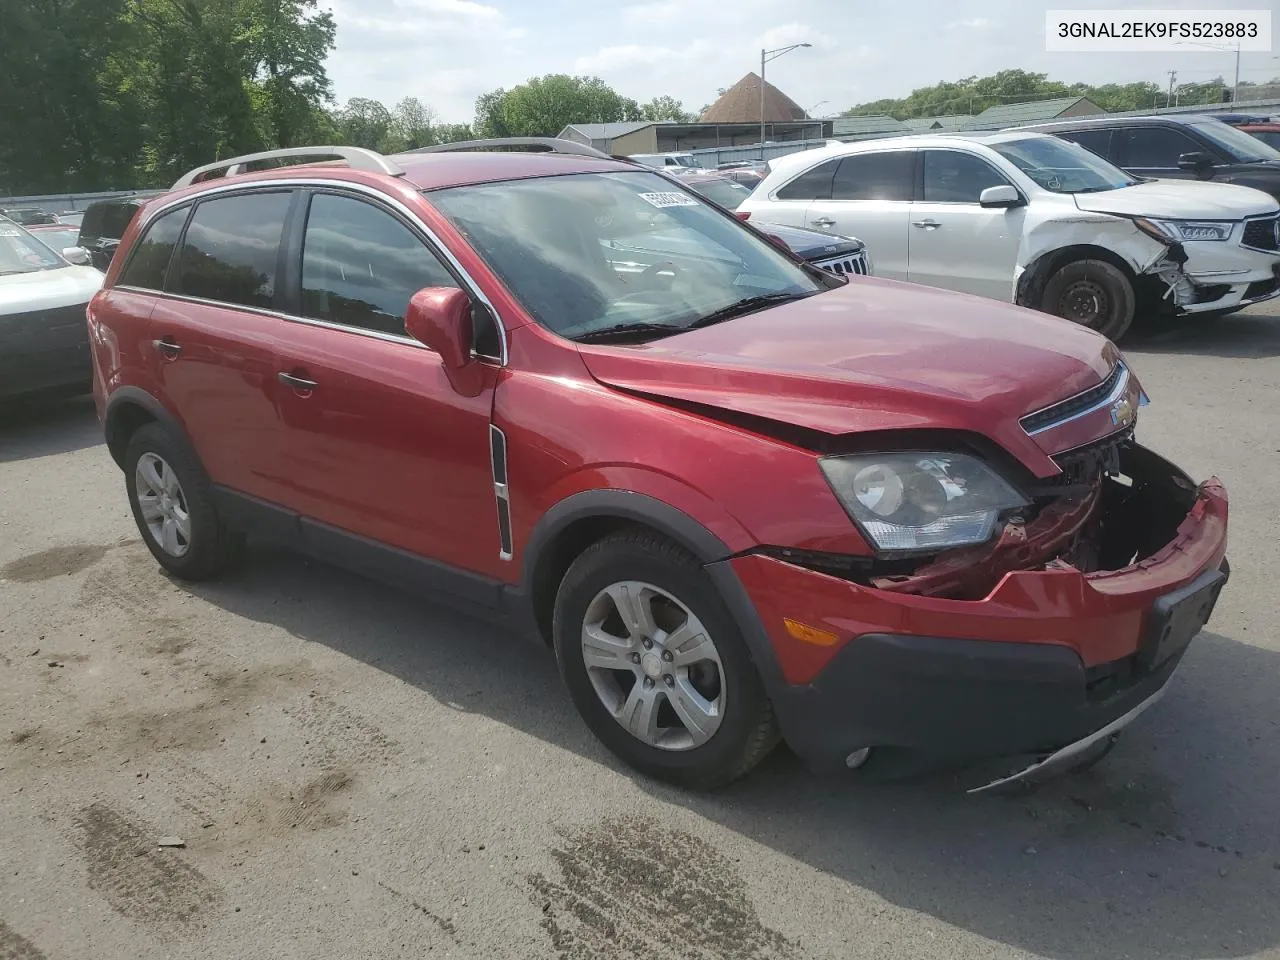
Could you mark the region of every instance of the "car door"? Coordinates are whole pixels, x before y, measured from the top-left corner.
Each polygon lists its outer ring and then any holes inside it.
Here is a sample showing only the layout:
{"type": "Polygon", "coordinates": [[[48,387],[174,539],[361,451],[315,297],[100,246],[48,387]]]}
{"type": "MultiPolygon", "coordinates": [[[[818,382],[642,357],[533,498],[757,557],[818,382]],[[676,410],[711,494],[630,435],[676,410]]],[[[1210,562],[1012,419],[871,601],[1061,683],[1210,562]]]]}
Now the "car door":
{"type": "Polygon", "coordinates": [[[303,535],[321,547],[356,550],[349,534],[473,572],[498,573],[500,551],[490,437],[493,392],[501,365],[482,356],[502,352],[493,327],[479,332],[476,386],[464,396],[450,384],[439,356],[405,334],[404,315],[411,295],[428,286],[460,286],[457,278],[434,251],[424,230],[402,213],[362,195],[327,190],[313,192],[290,255],[299,286],[290,310],[300,315],[279,340],[276,372],[284,388],[281,410],[285,428],[280,457],[291,487],[290,505],[311,522],[303,535]]]}
{"type": "MultiPolygon", "coordinates": [[[[280,419],[277,406],[281,387],[275,377],[274,346],[284,322],[277,314],[283,303],[277,277],[284,226],[297,192],[277,187],[211,195],[195,203],[168,271],[164,296],[157,299],[150,321],[150,339],[142,343],[148,369],[185,427],[212,482],[266,500],[280,502],[289,492],[279,469],[280,419]]],[[[126,279],[138,261],[163,256],[163,245],[148,253],[145,239],[125,269],[126,279]]],[[[168,215],[149,228],[158,231],[168,215]]]]}
{"type": "Polygon", "coordinates": [[[1105,160],[1115,163],[1113,147],[1113,130],[1109,128],[1094,128],[1086,130],[1055,132],[1058,137],[1076,143],[1105,160]]]}
{"type": "Polygon", "coordinates": [[[841,158],[834,171],[829,198],[816,199],[808,205],[805,227],[841,236],[854,236],[864,241],[875,263],[877,276],[906,281],[908,274],[908,225],[914,188],[917,151],[897,149],[855,153],[841,158]]]}
{"type": "Polygon", "coordinates": [[[958,150],[928,149],[921,152],[922,181],[921,198],[911,204],[908,281],[1008,301],[1012,299],[1015,265],[1026,212],[1026,205],[1010,208],[984,208],[978,203],[982,190],[995,186],[1014,186],[1009,179],[984,157],[958,150]]]}
{"type": "Polygon", "coordinates": [[[757,219],[782,225],[803,228],[807,222],[809,208],[814,201],[829,199],[835,172],[839,165],[840,157],[819,164],[793,178],[760,202],[751,205],[757,219]]]}
{"type": "Polygon", "coordinates": [[[1179,169],[1178,158],[1183,154],[1195,152],[1211,154],[1217,161],[1223,159],[1218,152],[1176,125],[1137,125],[1115,129],[1113,142],[1114,162],[1128,172],[1142,177],[1195,179],[1194,171],[1179,169]]]}

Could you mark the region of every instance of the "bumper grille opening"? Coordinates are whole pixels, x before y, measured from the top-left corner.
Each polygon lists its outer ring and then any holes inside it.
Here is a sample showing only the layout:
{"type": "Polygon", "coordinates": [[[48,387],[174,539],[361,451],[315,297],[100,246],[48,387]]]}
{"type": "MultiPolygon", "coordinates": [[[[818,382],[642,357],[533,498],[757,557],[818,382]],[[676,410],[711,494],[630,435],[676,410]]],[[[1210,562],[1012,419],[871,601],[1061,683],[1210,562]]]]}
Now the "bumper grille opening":
{"type": "Polygon", "coordinates": [[[1243,299],[1248,300],[1267,296],[1275,292],[1280,286],[1280,278],[1273,278],[1268,280],[1258,281],[1251,284],[1247,287],[1243,299]]]}

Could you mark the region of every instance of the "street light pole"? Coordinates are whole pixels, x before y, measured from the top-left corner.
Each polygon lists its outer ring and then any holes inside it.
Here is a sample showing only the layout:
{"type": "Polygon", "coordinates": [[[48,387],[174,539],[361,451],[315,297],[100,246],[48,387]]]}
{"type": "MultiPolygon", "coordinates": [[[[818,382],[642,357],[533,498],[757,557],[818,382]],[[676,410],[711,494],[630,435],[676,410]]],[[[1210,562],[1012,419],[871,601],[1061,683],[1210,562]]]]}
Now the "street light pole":
{"type": "Polygon", "coordinates": [[[803,42],[771,50],[761,49],[759,114],[760,124],[760,148],[761,160],[765,159],[765,131],[766,127],[765,114],[765,79],[766,63],[798,48],[809,48],[813,45],[807,42],[803,42]]]}

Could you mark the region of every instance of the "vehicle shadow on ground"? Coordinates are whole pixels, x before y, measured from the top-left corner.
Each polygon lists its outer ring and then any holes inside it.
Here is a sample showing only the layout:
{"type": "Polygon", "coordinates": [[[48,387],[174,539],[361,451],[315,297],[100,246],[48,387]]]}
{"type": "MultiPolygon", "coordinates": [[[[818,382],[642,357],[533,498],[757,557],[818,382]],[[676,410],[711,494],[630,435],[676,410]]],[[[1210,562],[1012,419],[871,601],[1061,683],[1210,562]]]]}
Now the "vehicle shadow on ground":
{"type": "Polygon", "coordinates": [[[85,395],[76,397],[39,400],[7,401],[0,409],[0,462],[8,462],[49,456],[81,450],[104,442],[101,427],[97,421],[91,396],[85,395]]]}
{"type": "Polygon", "coordinates": [[[958,775],[880,785],[858,783],[855,777],[815,778],[790,753],[781,749],[745,780],[715,795],[687,793],[637,777],[610,757],[583,727],[562,687],[551,653],[502,629],[330,567],[257,546],[245,571],[228,580],[191,589],[230,613],[275,625],[391,674],[453,708],[478,713],[634,777],[643,790],[894,904],[1021,950],[1053,958],[1246,956],[1280,945],[1280,828],[1276,815],[1280,784],[1280,670],[1280,655],[1209,632],[1196,642],[1168,697],[1127,735],[1110,757],[1089,771],[1002,795],[965,795],[958,775]]]}
{"type": "Polygon", "coordinates": [[[1247,359],[1264,359],[1280,356],[1280,316],[1275,315],[1246,313],[1208,320],[1186,317],[1152,323],[1124,340],[1123,347],[1127,352],[1206,356],[1247,359]]]}

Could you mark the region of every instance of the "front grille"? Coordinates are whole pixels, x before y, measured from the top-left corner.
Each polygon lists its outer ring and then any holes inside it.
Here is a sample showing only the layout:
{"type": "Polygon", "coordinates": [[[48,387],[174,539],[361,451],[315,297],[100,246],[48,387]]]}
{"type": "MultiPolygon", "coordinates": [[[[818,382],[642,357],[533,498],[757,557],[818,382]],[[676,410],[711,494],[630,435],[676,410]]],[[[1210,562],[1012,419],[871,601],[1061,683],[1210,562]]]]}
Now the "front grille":
{"type": "Polygon", "coordinates": [[[1241,243],[1245,246],[1266,251],[1275,251],[1280,250],[1280,239],[1277,235],[1277,225],[1280,221],[1280,215],[1246,221],[1241,243]]]}
{"type": "Polygon", "coordinates": [[[1116,389],[1122,377],[1127,376],[1127,369],[1124,364],[1118,363],[1109,376],[1096,386],[1074,396],[1022,418],[1020,424],[1028,434],[1033,434],[1050,426],[1070,419],[1088,410],[1104,400],[1116,389]]]}
{"type": "Polygon", "coordinates": [[[1117,474],[1120,469],[1120,458],[1122,451],[1134,442],[1134,431],[1132,427],[1123,431],[1057,455],[1051,458],[1063,473],[1052,479],[1051,485],[1071,486],[1092,484],[1103,474],[1117,474]]]}
{"type": "Polygon", "coordinates": [[[868,275],[869,273],[865,251],[833,258],[812,260],[813,265],[839,275],[868,275]]]}

